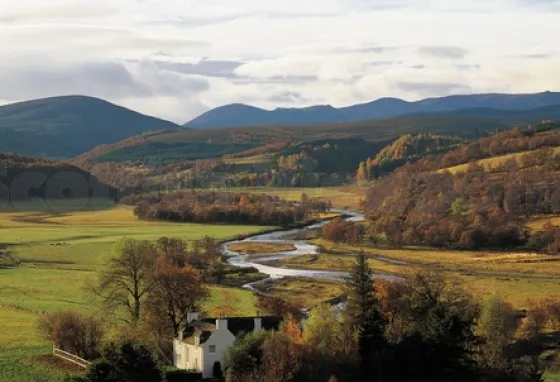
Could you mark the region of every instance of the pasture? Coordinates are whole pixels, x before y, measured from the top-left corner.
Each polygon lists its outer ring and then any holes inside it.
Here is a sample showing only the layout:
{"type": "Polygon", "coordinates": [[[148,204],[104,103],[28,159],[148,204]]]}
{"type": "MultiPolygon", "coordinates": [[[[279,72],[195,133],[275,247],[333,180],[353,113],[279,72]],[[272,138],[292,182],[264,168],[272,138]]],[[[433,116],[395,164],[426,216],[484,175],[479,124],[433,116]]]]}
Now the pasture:
{"type": "MultiPolygon", "coordinates": [[[[261,231],[260,227],[241,226],[180,224],[138,221],[129,208],[119,207],[110,210],[78,212],[65,215],[49,215],[40,213],[18,212],[0,213],[0,247],[7,247],[21,262],[17,268],[0,268],[0,322],[3,328],[0,335],[0,381],[28,380],[39,381],[60,381],[64,374],[50,369],[34,360],[35,356],[49,353],[52,345],[38,337],[35,328],[36,320],[41,313],[68,309],[85,312],[96,312],[98,309],[94,300],[83,288],[87,280],[91,279],[104,257],[113,253],[115,243],[125,237],[142,240],[155,240],[162,236],[175,237],[190,241],[209,235],[219,239],[229,238],[261,231]]],[[[254,314],[254,295],[249,291],[233,289],[236,309],[240,315],[254,314]]],[[[204,310],[210,315],[223,299],[226,288],[212,287],[211,296],[205,303],[204,310]]]]}

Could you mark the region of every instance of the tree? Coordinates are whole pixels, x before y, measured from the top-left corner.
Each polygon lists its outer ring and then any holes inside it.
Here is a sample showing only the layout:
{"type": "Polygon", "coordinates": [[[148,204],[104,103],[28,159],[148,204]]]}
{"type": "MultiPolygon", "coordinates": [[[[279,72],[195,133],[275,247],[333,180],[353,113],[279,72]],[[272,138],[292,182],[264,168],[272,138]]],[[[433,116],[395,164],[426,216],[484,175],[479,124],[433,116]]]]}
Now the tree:
{"type": "Polygon", "coordinates": [[[44,314],[39,320],[37,325],[40,333],[44,338],[52,342],[59,348],[83,358],[88,359],[93,359],[99,355],[99,346],[104,334],[100,323],[97,319],[74,312],[57,312],[44,314]]]}
{"type": "Polygon", "coordinates": [[[341,345],[343,341],[342,323],[338,318],[335,308],[325,304],[320,304],[312,310],[309,318],[303,322],[303,343],[309,347],[333,357],[340,353],[343,348],[341,345]]]}
{"type": "Polygon", "coordinates": [[[165,380],[164,376],[149,350],[145,347],[141,345],[136,345],[130,342],[125,342],[118,345],[113,343],[109,345],[103,350],[102,357],[94,362],[86,373],[84,380],[90,382],[119,382],[123,381],[128,382],[136,381],[155,382],[160,382],[165,380]]]}
{"type": "Polygon", "coordinates": [[[136,322],[140,319],[142,302],[153,286],[153,270],[157,253],[155,246],[149,242],[126,239],[117,247],[117,255],[109,260],[99,274],[97,284],[92,288],[95,293],[102,298],[103,303],[106,308],[112,309],[125,308],[128,314],[127,322],[136,322]]]}
{"type": "Polygon", "coordinates": [[[263,344],[269,337],[270,333],[265,330],[256,330],[242,336],[236,340],[233,346],[226,351],[222,364],[222,368],[224,376],[227,382],[241,382],[245,380],[244,376],[255,370],[261,364],[262,348],[263,344]]]}
{"type": "Polygon", "coordinates": [[[372,277],[373,273],[368,263],[368,256],[362,251],[356,255],[356,260],[349,277],[346,281],[346,286],[348,294],[348,300],[345,311],[349,323],[356,327],[361,326],[366,320],[370,312],[376,305],[376,300],[374,294],[372,277]]]}
{"type": "Polygon", "coordinates": [[[517,320],[515,312],[513,308],[510,304],[506,303],[496,296],[494,296],[484,301],[477,327],[477,335],[481,336],[483,341],[479,350],[479,360],[484,368],[498,370],[503,370],[510,366],[506,352],[506,350],[513,340],[517,329],[517,320]]]}
{"type": "Polygon", "coordinates": [[[166,317],[173,330],[174,335],[177,335],[180,329],[186,324],[187,314],[197,308],[201,299],[207,296],[208,292],[205,286],[202,284],[200,275],[191,265],[186,265],[180,268],[174,265],[169,257],[165,256],[160,256],[157,260],[150,291],[148,298],[148,304],[150,311],[157,313],[158,312],[166,317]]]}
{"type": "Polygon", "coordinates": [[[223,317],[231,317],[235,315],[236,311],[236,304],[239,303],[239,299],[232,294],[230,290],[226,290],[222,295],[222,300],[217,309],[216,310],[216,314],[223,317]]]}
{"type": "Polygon", "coordinates": [[[356,257],[356,262],[352,270],[350,277],[347,281],[348,299],[346,309],[347,325],[358,331],[358,351],[360,360],[360,373],[363,380],[368,380],[372,378],[372,362],[376,352],[382,351],[385,344],[384,333],[386,324],[380,314],[378,302],[374,294],[374,285],[372,279],[373,273],[367,261],[368,257],[364,252],[360,252],[356,257]]]}

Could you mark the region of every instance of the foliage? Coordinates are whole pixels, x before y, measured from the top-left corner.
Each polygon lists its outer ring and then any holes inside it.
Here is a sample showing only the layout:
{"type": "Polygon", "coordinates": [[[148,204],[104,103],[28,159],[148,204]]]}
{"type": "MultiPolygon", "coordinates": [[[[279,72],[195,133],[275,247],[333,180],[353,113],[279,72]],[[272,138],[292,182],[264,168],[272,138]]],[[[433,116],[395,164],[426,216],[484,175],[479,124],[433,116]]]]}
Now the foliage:
{"type": "Polygon", "coordinates": [[[202,192],[182,192],[162,195],[158,194],[141,195],[124,199],[124,203],[135,205],[134,213],[141,219],[148,220],[162,220],[188,222],[219,222],[264,225],[285,225],[304,220],[306,212],[314,210],[325,211],[327,207],[326,203],[311,200],[300,206],[295,206],[291,203],[266,195],[202,192]]]}
{"type": "Polygon", "coordinates": [[[517,316],[511,305],[506,303],[496,296],[494,296],[485,300],[482,305],[480,315],[477,326],[477,335],[483,339],[478,351],[479,363],[485,368],[491,370],[505,370],[510,366],[507,351],[514,339],[517,328],[517,316]]]}
{"type": "Polygon", "coordinates": [[[364,229],[362,225],[358,223],[345,220],[341,218],[330,220],[323,228],[322,233],[324,239],[337,243],[343,243],[353,245],[361,244],[364,231],[364,229]]]}
{"type": "Polygon", "coordinates": [[[359,182],[375,179],[383,175],[388,173],[410,161],[415,161],[428,154],[437,154],[448,150],[462,141],[460,139],[428,133],[414,134],[403,135],[388,146],[384,148],[373,158],[369,158],[365,161],[361,162],[358,167],[357,178],[359,182]]]}
{"type": "Polygon", "coordinates": [[[65,311],[45,314],[39,318],[37,326],[40,334],[46,339],[52,342],[60,349],[69,352],[85,359],[95,359],[99,354],[99,347],[104,335],[104,332],[99,321],[95,318],[86,316],[75,312],[65,311]]]}
{"type": "Polygon", "coordinates": [[[160,256],[156,261],[151,290],[149,292],[147,301],[148,307],[153,314],[167,320],[172,328],[174,336],[179,332],[186,323],[188,313],[195,310],[199,310],[199,302],[208,295],[207,288],[202,284],[200,274],[189,264],[179,267],[172,262],[172,258],[165,256],[160,256]]]}
{"type": "Polygon", "coordinates": [[[130,342],[125,342],[120,344],[110,344],[102,351],[102,357],[94,362],[87,372],[83,381],[92,382],[106,382],[135,381],[158,382],[165,380],[164,374],[160,369],[149,350],[144,346],[140,345],[136,345],[130,342]]]}
{"type": "Polygon", "coordinates": [[[228,349],[224,355],[222,363],[222,368],[224,376],[227,382],[240,382],[244,381],[243,376],[247,374],[260,365],[262,353],[262,347],[264,343],[269,337],[270,333],[265,330],[257,330],[246,334],[237,339],[233,346],[228,349]]]}

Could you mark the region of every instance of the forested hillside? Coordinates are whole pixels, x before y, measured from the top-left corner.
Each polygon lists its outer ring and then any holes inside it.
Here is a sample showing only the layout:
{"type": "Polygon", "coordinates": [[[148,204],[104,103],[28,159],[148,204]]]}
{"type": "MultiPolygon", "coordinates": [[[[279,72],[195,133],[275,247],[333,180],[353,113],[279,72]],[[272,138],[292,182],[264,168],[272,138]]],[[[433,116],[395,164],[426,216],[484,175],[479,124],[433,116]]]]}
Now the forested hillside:
{"type": "Polygon", "coordinates": [[[444,155],[430,155],[416,162],[405,165],[389,175],[373,182],[366,197],[365,208],[371,220],[374,234],[384,236],[394,245],[419,245],[463,249],[498,248],[523,248],[527,250],[560,253],[560,228],[546,223],[543,231],[531,232],[526,225],[531,216],[552,216],[560,213],[560,156],[556,147],[560,146],[560,130],[553,125],[547,124],[538,128],[516,129],[500,133],[464,144],[444,155]],[[474,162],[463,171],[444,171],[447,167],[484,158],[499,157],[505,153],[522,152],[518,160],[507,160],[490,169],[482,167],[474,162]]]}
{"type": "Polygon", "coordinates": [[[382,149],[375,157],[371,157],[359,164],[357,175],[357,181],[364,181],[377,178],[382,175],[390,172],[409,161],[413,161],[430,154],[437,154],[449,150],[462,142],[460,138],[429,134],[410,134],[404,135],[399,138],[390,145],[382,149]]]}

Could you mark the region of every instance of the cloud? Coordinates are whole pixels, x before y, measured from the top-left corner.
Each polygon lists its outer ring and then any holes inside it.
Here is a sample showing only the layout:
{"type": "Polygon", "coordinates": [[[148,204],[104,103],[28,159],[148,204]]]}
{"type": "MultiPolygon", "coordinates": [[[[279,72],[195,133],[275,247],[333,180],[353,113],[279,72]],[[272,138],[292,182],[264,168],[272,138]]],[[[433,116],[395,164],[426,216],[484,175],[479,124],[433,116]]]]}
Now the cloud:
{"type": "Polygon", "coordinates": [[[440,58],[447,59],[462,59],[466,56],[466,51],[463,47],[449,46],[425,46],[418,49],[419,53],[424,56],[440,58]]]}
{"type": "Polygon", "coordinates": [[[560,25],[557,21],[560,2],[549,0],[467,0],[460,2],[444,0],[240,0],[233,2],[225,0],[98,0],[94,2],[83,0],[0,0],[0,101],[7,102],[63,94],[83,94],[101,97],[137,110],[183,123],[210,108],[236,101],[270,109],[280,106],[306,107],[316,104],[348,105],[388,96],[411,100],[453,93],[501,91],[522,92],[560,89],[560,51],[555,40],[560,33],[560,25]]]}

